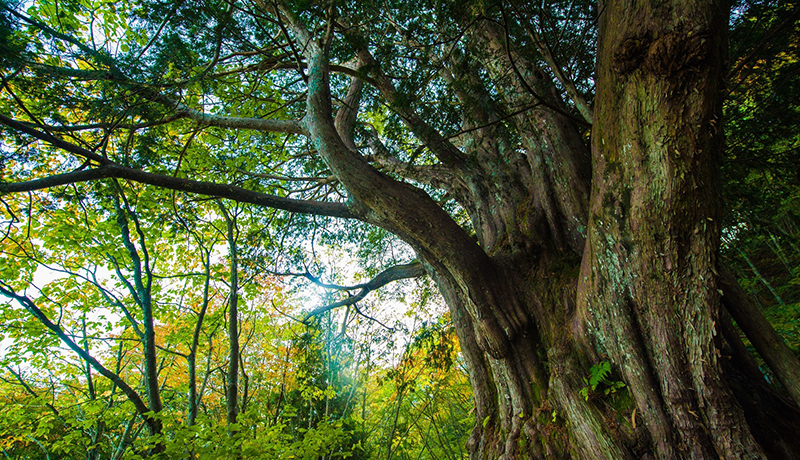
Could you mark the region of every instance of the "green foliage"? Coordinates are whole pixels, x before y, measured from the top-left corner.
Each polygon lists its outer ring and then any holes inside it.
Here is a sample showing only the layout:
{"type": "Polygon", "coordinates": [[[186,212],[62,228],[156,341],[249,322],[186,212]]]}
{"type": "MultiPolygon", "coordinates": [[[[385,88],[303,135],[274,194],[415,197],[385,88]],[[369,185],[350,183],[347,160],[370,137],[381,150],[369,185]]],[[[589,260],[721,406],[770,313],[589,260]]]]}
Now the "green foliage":
{"type": "MultiPolygon", "coordinates": [[[[224,223],[211,197],[174,192],[129,181],[104,179],[1,197],[0,280],[4,288],[26,295],[78,345],[138,392],[144,387],[145,331],[155,338],[162,409],[150,411],[163,423],[162,433],[152,436],[131,402],[15,301],[0,303],[0,339],[5,340],[1,362],[20,374],[24,384],[4,370],[0,384],[0,447],[17,458],[40,457],[43,451],[64,458],[84,458],[89,449],[108,459],[121,447],[125,458],[420,458],[464,458],[463,447],[475,422],[466,369],[448,318],[426,318],[407,347],[398,333],[436,303],[433,282],[370,294],[381,301],[406,303],[409,313],[390,317],[391,332],[367,321],[368,300],[299,324],[309,309],[353,295],[354,289],[342,289],[341,294],[319,295],[304,276],[277,279],[274,273],[307,275],[342,284],[365,282],[388,266],[412,259],[411,250],[385,228],[245,205],[230,205],[237,219],[241,286],[240,416],[236,425],[225,424],[228,349],[224,335],[230,262],[224,252],[224,223]],[[193,424],[188,423],[190,405],[198,410],[193,424]],[[188,401],[191,389],[198,391],[198,401],[188,401]]],[[[303,119],[308,88],[298,68],[297,43],[283,41],[290,34],[257,2],[244,5],[215,1],[0,0],[0,111],[122,165],[165,177],[229,184],[282,197],[342,203],[351,198],[305,138],[292,134],[234,129],[186,118],[182,104],[207,115],[256,120],[303,119]]],[[[797,23],[770,40],[762,41],[794,6],[793,1],[737,1],[731,36],[734,60],[724,125],[728,140],[722,172],[727,208],[723,256],[792,347],[799,346],[800,204],[800,67],[797,23]]],[[[354,140],[362,151],[374,131],[399,164],[413,169],[438,165],[438,160],[409,129],[397,109],[408,107],[454,143],[465,142],[463,105],[456,93],[470,89],[462,82],[440,77],[443,59],[494,61],[498,57],[464,39],[466,24],[493,11],[491,2],[358,2],[342,5],[301,0],[288,3],[314,31],[326,31],[331,14],[344,13],[363,30],[363,42],[386,66],[399,94],[391,103],[377,96],[375,87],[366,84],[354,140]],[[392,11],[392,24],[373,19],[383,10],[392,11]]],[[[579,90],[591,99],[593,80],[596,1],[553,1],[552,10],[590,25],[542,31],[556,62],[563,62],[579,90]]],[[[98,165],[6,128],[0,142],[0,181],[19,182],[84,171],[98,165]]],[[[624,386],[605,361],[592,366],[579,395],[585,399],[617,395],[624,386]]],[[[468,213],[448,192],[407,179],[427,191],[466,231],[471,231],[468,213]]],[[[336,36],[328,51],[333,65],[352,69],[352,45],[336,36]]],[[[350,84],[350,74],[331,74],[332,110],[340,108],[350,84]]],[[[527,33],[510,24],[507,39],[528,47],[527,33]]],[[[524,109],[511,93],[506,113],[524,109]]],[[[508,88],[486,84],[492,97],[508,88]]],[[[490,83],[485,72],[475,72],[477,83],[490,83]]],[[[394,169],[374,163],[388,175],[400,177],[394,169]]]]}
{"type": "Polygon", "coordinates": [[[585,400],[589,400],[591,396],[600,392],[606,396],[615,394],[619,390],[626,386],[623,382],[612,379],[611,363],[607,361],[603,361],[592,366],[588,378],[584,378],[584,383],[587,385],[581,389],[579,393],[585,400]]]}
{"type": "MultiPolygon", "coordinates": [[[[222,251],[224,223],[212,204],[190,203],[155,189],[114,183],[97,191],[84,186],[36,196],[34,201],[5,199],[7,209],[7,233],[2,241],[3,284],[25,293],[77,343],[133,388],[142,387],[143,342],[133,327],[143,328],[142,294],[152,299],[163,410],[140,415],[115,385],[91,369],[29,313],[14,302],[0,303],[0,334],[8,340],[2,356],[3,364],[19,370],[23,382],[39,396],[32,396],[12,374],[0,372],[0,402],[2,411],[3,449],[14,458],[36,457],[44,451],[64,459],[83,458],[91,448],[101,458],[110,458],[121,446],[124,458],[181,458],[191,453],[197,458],[260,458],[269,459],[367,458],[380,447],[380,439],[369,436],[392,410],[395,399],[386,396],[394,381],[374,392],[375,375],[394,372],[370,361],[370,357],[390,355],[383,343],[397,337],[352,313],[331,312],[306,325],[287,318],[302,316],[302,298],[260,271],[270,256],[264,252],[260,218],[241,208],[229,207],[239,215],[242,289],[240,307],[241,358],[240,395],[241,411],[237,425],[225,424],[225,393],[226,339],[221,332],[226,319],[226,285],[231,267],[222,251]],[[194,425],[187,424],[189,354],[195,335],[199,333],[195,359],[200,406],[194,425]],[[161,435],[149,436],[142,417],[155,415],[163,426],[161,435]],[[126,244],[120,212],[126,217],[130,241],[126,244]],[[32,286],[32,276],[46,280],[32,286]],[[200,324],[201,308],[207,308],[200,324]]],[[[444,430],[438,449],[462,447],[471,425],[469,389],[463,368],[458,368],[452,328],[445,322],[430,322],[412,343],[408,357],[438,375],[434,380],[402,384],[401,410],[424,409],[427,422],[444,430]],[[446,398],[457,398],[460,405],[456,427],[442,411],[449,406],[446,398]],[[436,406],[424,406],[426,395],[433,395],[436,406]],[[447,390],[448,378],[458,382],[457,390],[447,390]]],[[[416,312],[430,309],[431,287],[425,284],[409,296],[416,312]]],[[[394,446],[411,452],[417,447],[410,443],[394,446]]],[[[406,426],[416,434],[423,422],[406,426]]]]}
{"type": "Polygon", "coordinates": [[[796,7],[796,3],[771,0],[748,0],[735,3],[730,40],[733,59],[729,85],[730,93],[724,104],[726,147],[722,170],[725,207],[722,252],[725,264],[733,270],[740,284],[762,310],[785,341],[797,352],[800,327],[796,306],[800,299],[800,251],[797,244],[800,233],[800,136],[796,128],[800,118],[800,24],[786,20],[796,7]],[[770,32],[781,26],[780,33],[770,32]]]}
{"type": "Polygon", "coordinates": [[[229,435],[230,426],[223,423],[206,422],[202,425],[188,426],[178,425],[169,431],[169,436],[153,437],[144,440],[139,449],[129,450],[123,458],[127,460],[137,460],[148,458],[163,460],[181,458],[191,452],[196,460],[232,459],[243,458],[253,459],[304,460],[313,460],[323,458],[353,458],[350,442],[352,436],[343,426],[342,422],[327,421],[314,428],[295,433],[285,423],[263,425],[263,418],[251,413],[241,415],[238,429],[229,435]],[[147,447],[155,444],[159,441],[164,447],[164,451],[156,455],[146,454],[147,447]]]}
{"type": "Polygon", "coordinates": [[[469,383],[458,354],[458,347],[452,326],[445,317],[434,323],[423,323],[414,333],[415,339],[406,347],[400,360],[395,366],[382,372],[377,381],[375,404],[365,422],[376,427],[369,438],[366,447],[371,458],[383,458],[388,456],[405,459],[426,458],[466,458],[465,444],[476,422],[473,411],[469,383]]]}
{"type": "Polygon", "coordinates": [[[800,302],[783,306],[774,306],[769,308],[764,311],[765,316],[778,333],[797,356],[800,357],[800,302]]]}

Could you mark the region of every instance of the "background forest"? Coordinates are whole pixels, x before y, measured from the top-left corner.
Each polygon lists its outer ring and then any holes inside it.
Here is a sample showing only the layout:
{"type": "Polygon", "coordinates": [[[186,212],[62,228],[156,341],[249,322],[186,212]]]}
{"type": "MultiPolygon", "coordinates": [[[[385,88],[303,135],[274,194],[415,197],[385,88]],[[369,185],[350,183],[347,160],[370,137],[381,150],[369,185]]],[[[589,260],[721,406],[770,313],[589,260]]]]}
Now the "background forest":
{"type": "MultiPolygon", "coordinates": [[[[157,442],[164,443],[166,458],[180,458],[192,452],[196,458],[462,458],[464,441],[473,424],[469,387],[449,320],[425,282],[358,304],[309,316],[307,305],[333,297],[276,276],[258,255],[260,248],[248,243],[264,230],[248,226],[239,209],[215,208],[229,218],[188,223],[160,205],[171,196],[145,196],[139,190],[119,189],[120,207],[114,210],[93,209],[91,201],[56,197],[38,210],[6,208],[22,218],[23,226],[11,226],[4,240],[4,254],[16,261],[4,264],[4,290],[10,278],[34,277],[27,292],[37,305],[3,304],[3,363],[0,423],[4,456],[12,458],[136,458],[157,442]],[[157,416],[165,434],[163,439],[150,438],[138,413],[120,385],[142,392],[145,352],[142,336],[142,304],[148,302],[153,310],[160,410],[157,416]],[[229,325],[233,292],[237,295],[237,352],[232,355],[229,325]],[[98,374],[87,361],[90,355],[114,376],[110,379],[98,374]],[[378,305],[393,305],[395,314],[373,313],[378,305]],[[238,289],[231,289],[232,268],[237,267],[238,289]],[[225,422],[231,404],[235,404],[234,424],[225,422]],[[149,221],[142,217],[155,209],[159,209],[157,220],[149,221]],[[238,379],[238,394],[232,398],[231,379],[238,379]],[[230,370],[230,359],[238,360],[238,370],[230,370]]],[[[345,249],[328,245],[316,250],[340,254],[345,249]]],[[[363,270],[351,268],[354,280],[364,276],[363,270]]],[[[321,266],[308,256],[310,270],[321,266]]]]}
{"type": "MultiPolygon", "coordinates": [[[[195,203],[196,221],[176,217],[171,194],[156,196],[120,187],[118,208],[104,210],[88,199],[76,199],[74,190],[39,203],[42,207],[5,208],[21,219],[7,228],[4,245],[3,285],[6,294],[11,279],[32,279],[27,291],[35,305],[17,296],[27,308],[5,301],[2,312],[3,346],[0,403],[0,446],[7,458],[139,458],[160,442],[164,447],[163,458],[262,458],[266,459],[367,458],[463,458],[465,440],[474,424],[470,390],[448,315],[424,280],[339,309],[311,314],[310,304],[334,299],[320,280],[309,273],[277,276],[256,241],[263,240],[264,228],[244,219],[242,208],[227,209],[218,202],[195,203]],[[121,385],[143,393],[146,355],[142,329],[144,303],[153,314],[158,387],[150,398],[161,400],[158,415],[165,436],[148,436],[146,425],[121,385]],[[235,320],[236,352],[232,353],[230,320],[235,320]],[[88,361],[95,358],[107,371],[100,373],[88,361]],[[231,297],[237,295],[236,314],[231,315],[231,297]],[[231,359],[238,361],[238,369],[231,371],[231,359]]],[[[316,272],[349,258],[344,252],[353,247],[330,244],[286,253],[316,272]]],[[[353,261],[348,270],[354,286],[368,274],[353,261]]],[[[326,276],[328,283],[348,281],[326,276]]]]}
{"type": "MultiPolygon", "coordinates": [[[[413,251],[390,232],[359,222],[283,211],[109,178],[0,197],[0,453],[8,459],[134,459],[138,458],[255,459],[468,459],[465,445],[476,423],[472,391],[450,315],[433,282],[418,269],[413,251]]],[[[63,5],[47,0],[0,3],[0,112],[31,120],[53,103],[69,109],[48,115],[52,132],[104,149],[118,149],[131,167],[143,167],[166,153],[176,173],[182,166],[221,183],[260,187],[258,180],[270,180],[267,191],[283,197],[342,199],[343,195],[302,142],[274,134],[257,134],[189,123],[153,124],[82,134],[63,127],[76,122],[69,114],[103,113],[104,82],[75,87],[52,82],[30,68],[62,65],[74,44],[67,35],[89,37],[120,61],[137,54],[153,61],[178,56],[194,75],[169,64],[157,78],[180,80],[191,93],[213,94],[220,114],[233,105],[242,115],[265,108],[285,114],[296,82],[276,78],[274,94],[245,93],[259,82],[244,81],[236,94],[225,86],[202,88],[203,58],[215,55],[213,33],[190,44],[191,31],[165,35],[163,42],[147,42],[157,22],[145,5],[86,0],[63,5]],[[260,170],[256,154],[270,157],[270,167],[260,170]],[[230,155],[251,149],[252,156],[230,155]]],[[[725,207],[721,254],[741,284],[797,356],[800,352],[800,7],[796,1],[738,1],[731,19],[731,68],[724,107],[726,146],[722,172],[725,207]]],[[[0,131],[0,182],[45,177],[61,164],[29,162],[49,148],[10,129],[0,131]]],[[[368,108],[369,128],[408,142],[390,146],[416,158],[412,136],[389,109],[377,103],[368,108]]],[[[612,375],[599,369],[586,377],[585,396],[612,405],[627,395],[612,375]]],[[[591,26],[572,69],[576,81],[590,80],[594,57],[591,26]]],[[[117,114],[122,125],[134,114],[144,120],[154,117],[130,94],[129,113],[117,114]]],[[[577,1],[563,14],[597,13],[594,3],[577,1]]],[[[460,223],[467,221],[464,210],[431,192],[460,223]]],[[[442,126],[459,119],[456,110],[443,114],[442,126]]],[[[578,88],[591,104],[593,87],[578,88]]],[[[764,378],[779,386],[763,364],[764,378]]],[[[192,16],[176,6],[173,13],[192,16]]]]}

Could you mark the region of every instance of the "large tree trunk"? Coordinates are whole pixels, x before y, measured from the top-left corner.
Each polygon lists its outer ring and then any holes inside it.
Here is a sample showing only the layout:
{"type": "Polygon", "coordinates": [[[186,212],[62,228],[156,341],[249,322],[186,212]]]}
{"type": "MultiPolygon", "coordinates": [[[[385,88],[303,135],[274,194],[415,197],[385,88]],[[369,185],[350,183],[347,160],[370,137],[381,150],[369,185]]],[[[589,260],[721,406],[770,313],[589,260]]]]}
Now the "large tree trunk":
{"type": "MultiPolygon", "coordinates": [[[[282,10],[302,45],[308,64],[308,117],[303,121],[318,153],[350,194],[349,209],[359,218],[389,230],[412,246],[437,282],[450,309],[474,388],[477,422],[469,443],[472,458],[630,459],[717,458],[789,458],[797,422],[787,422],[772,430],[750,430],[748,415],[758,411],[736,399],[757,393],[777,411],[792,408],[761,384],[727,384],[733,371],[759,379],[745,363],[722,366],[720,356],[738,357],[735,333],[726,343],[718,332],[721,288],[716,268],[719,233],[716,173],[721,149],[719,110],[727,13],[720,2],[664,2],[656,7],[644,0],[605,5],[602,11],[595,120],[591,160],[594,178],[588,183],[589,157],[564,104],[536,69],[518,72],[518,78],[531,78],[541,106],[502,125],[503,105],[521,101],[494,100],[465,60],[453,59],[450,76],[465,108],[465,124],[470,138],[461,151],[431,128],[406,104],[400,103],[392,83],[357,36],[350,39],[382,95],[456,179],[448,189],[471,217],[477,242],[422,190],[378,171],[352,147],[350,110],[359,92],[356,78],[334,124],[325,52],[290,11],[282,10]],[[588,382],[592,366],[604,361],[615,372],[595,388],[588,382]],[[625,382],[618,395],[604,395],[614,381],[625,382]],[[517,129],[520,148],[508,142],[510,129],[517,129]]],[[[502,45],[491,24],[475,26],[474,39],[490,50],[502,45]]]]}
{"type": "MultiPolygon", "coordinates": [[[[472,184],[460,196],[471,215],[481,245],[492,253],[486,285],[462,285],[459,272],[473,267],[446,267],[436,260],[427,260],[453,315],[475,392],[477,424],[469,445],[473,458],[569,458],[592,459],[655,458],[790,458],[799,446],[790,433],[798,428],[796,407],[776,394],[748,364],[737,335],[720,335],[721,288],[717,267],[720,205],[716,178],[722,149],[720,110],[727,14],[724,2],[666,2],[659,6],[636,1],[605,5],[602,16],[592,152],[593,174],[588,222],[582,212],[581,190],[589,190],[580,162],[583,157],[577,132],[565,116],[542,107],[515,121],[525,147],[528,171],[513,170],[519,163],[492,161],[492,154],[503,157],[502,126],[476,130],[471,158],[482,158],[492,174],[466,174],[472,184]],[[626,389],[616,396],[587,392],[582,395],[592,364],[607,360],[626,389]],[[500,292],[489,306],[474,305],[473,291],[500,292]],[[582,262],[574,249],[584,222],[588,229],[582,262]],[[775,416],[774,428],[762,429],[767,411],[775,416]]],[[[462,100],[472,111],[471,126],[483,126],[492,120],[490,104],[467,100],[481,92],[474,84],[462,100]]],[[[488,27],[482,37],[484,45],[498,42],[488,27]]],[[[538,95],[550,93],[542,82],[538,95]]]]}
{"type": "Polygon", "coordinates": [[[717,260],[720,209],[716,176],[722,150],[720,122],[726,13],[722,1],[686,2],[655,6],[647,2],[608,2],[601,18],[597,83],[596,115],[593,136],[594,175],[588,239],[580,281],[579,305],[600,350],[616,364],[630,389],[658,458],[760,458],[764,454],[747,429],[743,414],[721,376],[715,340],[720,305],[717,260]]]}

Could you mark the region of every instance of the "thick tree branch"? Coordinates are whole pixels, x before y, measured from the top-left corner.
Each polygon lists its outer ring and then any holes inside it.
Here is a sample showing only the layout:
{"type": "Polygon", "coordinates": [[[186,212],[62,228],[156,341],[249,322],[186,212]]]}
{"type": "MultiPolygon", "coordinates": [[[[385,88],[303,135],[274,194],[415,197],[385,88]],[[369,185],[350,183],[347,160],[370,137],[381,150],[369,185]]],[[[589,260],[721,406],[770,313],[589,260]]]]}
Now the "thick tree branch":
{"type": "Polygon", "coordinates": [[[379,138],[377,132],[369,126],[365,133],[367,137],[367,143],[373,155],[370,157],[370,161],[384,171],[395,174],[412,181],[442,189],[451,190],[457,185],[456,179],[451,169],[443,165],[418,166],[402,161],[392,154],[379,138]]]}
{"type": "Polygon", "coordinates": [[[180,178],[147,172],[119,165],[91,151],[34,129],[29,126],[0,114],[0,122],[10,127],[44,141],[52,145],[100,164],[97,168],[80,170],[19,183],[0,183],[0,193],[20,192],[38,190],[55,186],[108,178],[124,179],[169,189],[230,199],[236,201],[294,212],[345,218],[355,218],[346,205],[340,203],[290,199],[253,191],[237,186],[180,178]]]}
{"type": "Polygon", "coordinates": [[[328,289],[345,290],[347,291],[359,289],[358,293],[343,300],[317,308],[311,312],[305,317],[304,322],[313,317],[343,306],[353,305],[364,298],[370,292],[380,288],[391,282],[403,279],[422,277],[426,273],[423,264],[418,261],[407,264],[394,266],[383,271],[366,283],[356,285],[347,287],[322,283],[316,278],[308,274],[305,276],[317,284],[328,289]]]}
{"type": "MultiPolygon", "coordinates": [[[[435,260],[456,276],[460,285],[465,286],[476,284],[497,286],[490,289],[469,291],[470,306],[476,308],[476,317],[485,314],[488,318],[484,326],[494,331],[487,346],[495,357],[504,356],[510,349],[504,332],[512,328],[509,317],[495,318],[499,303],[507,296],[503,283],[497,283],[495,264],[481,246],[421,189],[393,179],[378,171],[359,154],[348,149],[341,140],[333,125],[326,54],[302,23],[285,7],[281,10],[288,16],[293,31],[305,46],[304,54],[309,64],[306,127],[318,153],[351,194],[363,207],[364,220],[387,229],[411,245],[425,261],[435,260]]],[[[428,125],[424,125],[429,131],[430,148],[442,155],[442,164],[464,171],[463,153],[446,140],[439,142],[444,137],[428,125]],[[451,156],[445,151],[453,148],[451,156]]],[[[359,52],[359,57],[371,57],[368,50],[362,46],[359,52]]]]}
{"type": "Polygon", "coordinates": [[[442,163],[450,167],[462,167],[466,160],[463,153],[438,131],[420,117],[398,92],[391,80],[381,69],[380,65],[366,46],[367,41],[358,35],[353,27],[345,27],[344,36],[356,52],[360,63],[369,70],[376,89],[378,89],[389,104],[390,108],[398,114],[417,137],[426,144],[442,163]]]}
{"type": "MultiPolygon", "coordinates": [[[[575,105],[575,106],[587,123],[593,124],[593,112],[592,108],[588,102],[578,90],[573,81],[564,72],[563,68],[556,60],[547,44],[533,27],[530,21],[526,20],[519,10],[517,5],[512,0],[511,5],[517,14],[522,18],[519,22],[523,27],[542,56],[558,80],[564,87],[568,95],[575,105]]],[[[503,18],[507,19],[505,12],[503,10],[503,18]]]]}
{"type": "Polygon", "coordinates": [[[307,134],[301,122],[297,120],[279,120],[248,117],[236,117],[210,114],[199,110],[193,109],[183,103],[153,89],[126,80],[121,83],[127,86],[137,94],[147,99],[174,110],[175,115],[186,117],[200,124],[224,128],[253,130],[263,132],[272,132],[305,135],[307,134]]]}
{"type": "Polygon", "coordinates": [[[363,88],[363,84],[362,80],[356,77],[352,77],[348,91],[346,96],[338,110],[334,122],[335,128],[345,145],[352,150],[357,150],[353,137],[355,125],[357,120],[358,108],[363,88]]]}

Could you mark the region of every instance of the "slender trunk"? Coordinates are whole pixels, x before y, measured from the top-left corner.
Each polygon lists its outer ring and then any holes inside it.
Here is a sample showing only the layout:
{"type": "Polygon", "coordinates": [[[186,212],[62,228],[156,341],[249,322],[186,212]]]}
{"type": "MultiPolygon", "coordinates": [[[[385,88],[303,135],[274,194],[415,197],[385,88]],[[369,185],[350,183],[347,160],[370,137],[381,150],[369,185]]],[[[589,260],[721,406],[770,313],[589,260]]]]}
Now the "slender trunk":
{"type": "Polygon", "coordinates": [[[235,242],[232,247],[231,270],[231,285],[228,312],[229,359],[229,364],[227,374],[227,420],[229,424],[236,423],[238,412],[239,351],[238,332],[238,282],[236,273],[235,250],[235,242]]]}
{"type": "Polygon", "coordinates": [[[288,346],[286,352],[286,356],[284,359],[284,363],[281,376],[280,388],[277,401],[276,402],[272,424],[275,425],[279,422],[278,421],[282,407],[283,402],[285,397],[287,374],[287,369],[290,357],[290,349],[288,346]]]}
{"type": "MultiPolygon", "coordinates": [[[[756,305],[760,308],[765,308],[757,292],[755,292],[751,289],[748,289],[747,292],[748,295],[756,305]]],[[[742,269],[737,266],[731,266],[734,271],[737,279],[748,279],[747,275],[742,269]]]]}
{"type": "Polygon", "coordinates": [[[211,248],[203,252],[203,265],[205,274],[202,305],[196,321],[189,353],[187,357],[187,362],[189,378],[189,388],[187,400],[188,410],[187,425],[192,427],[196,422],[198,411],[198,407],[202,393],[198,395],[197,386],[197,369],[196,362],[200,336],[208,306],[210,302],[210,283],[211,279],[210,270],[211,265],[210,260],[211,248]]]}
{"type": "MultiPolygon", "coordinates": [[[[118,186],[119,195],[114,196],[117,221],[123,243],[131,259],[131,267],[133,283],[122,277],[121,281],[128,286],[130,291],[142,313],[141,335],[144,366],[144,384],[150,412],[159,413],[162,409],[162,405],[158,380],[158,374],[157,353],[152,298],[152,275],[150,271],[149,258],[145,242],[144,234],[141,229],[136,214],[129,210],[125,196],[118,186]],[[130,225],[132,219],[135,233],[138,237],[139,248],[133,243],[130,225]]],[[[151,436],[157,436],[161,434],[162,423],[155,417],[152,422],[147,424],[151,436]]],[[[157,453],[163,450],[163,444],[157,443],[153,449],[153,453],[157,453]]]]}
{"type": "Polygon", "coordinates": [[[204,414],[207,414],[207,410],[205,405],[202,405],[202,395],[204,395],[206,391],[207,386],[212,373],[213,342],[213,332],[207,335],[208,343],[208,350],[206,358],[206,364],[202,383],[199,390],[198,406],[202,407],[204,411],[204,414]]]}
{"type": "Polygon", "coordinates": [[[768,232],[769,237],[772,244],[769,245],[775,254],[784,266],[788,274],[793,275],[793,269],[779,241],[772,232],[768,232]]]}
{"type": "MultiPolygon", "coordinates": [[[[91,437],[91,449],[87,451],[87,460],[94,460],[99,458],[100,453],[98,447],[99,442],[104,433],[105,424],[103,420],[99,419],[91,437]]],[[[97,394],[93,378],[91,365],[87,362],[86,362],[83,369],[87,383],[87,388],[89,392],[89,396],[91,400],[97,400],[97,394]]],[[[84,314],[81,320],[83,339],[83,348],[87,355],[90,355],[88,336],[86,326],[86,318],[84,314]]]]}
{"type": "MultiPolygon", "coordinates": [[[[229,250],[230,272],[230,282],[228,312],[228,330],[229,348],[228,367],[226,381],[226,405],[227,423],[231,425],[237,423],[238,409],[239,348],[238,313],[238,272],[237,231],[235,217],[231,215],[221,202],[217,202],[226,222],[226,233],[229,250]]],[[[229,434],[233,434],[233,430],[229,430],[229,434]]]]}
{"type": "Polygon", "coordinates": [[[241,374],[243,383],[241,392],[242,394],[239,410],[243,413],[247,411],[247,406],[249,401],[250,395],[250,378],[248,374],[244,365],[243,352],[239,356],[239,370],[241,374]]]}
{"type": "Polygon", "coordinates": [[[403,364],[398,375],[395,379],[394,383],[396,387],[395,409],[393,415],[392,421],[387,442],[387,447],[386,460],[391,460],[393,453],[393,447],[398,425],[398,422],[405,394],[406,374],[406,363],[403,359],[403,364]]]}
{"type": "Polygon", "coordinates": [[[196,353],[191,352],[186,356],[188,371],[188,381],[187,404],[187,425],[192,426],[196,423],[197,413],[198,413],[197,394],[197,378],[196,353]]]}
{"type": "Polygon", "coordinates": [[[128,421],[120,438],[119,443],[111,456],[111,460],[117,460],[121,459],[129,447],[133,445],[133,439],[135,439],[136,435],[133,435],[133,428],[135,424],[136,416],[132,416],[128,421]]]}
{"type": "Polygon", "coordinates": [[[738,248],[737,250],[742,258],[743,258],[750,268],[753,273],[756,277],[769,291],[775,299],[780,306],[785,306],[784,302],[772,285],[760,272],[749,257],[747,256],[745,252],[738,248]]]}

